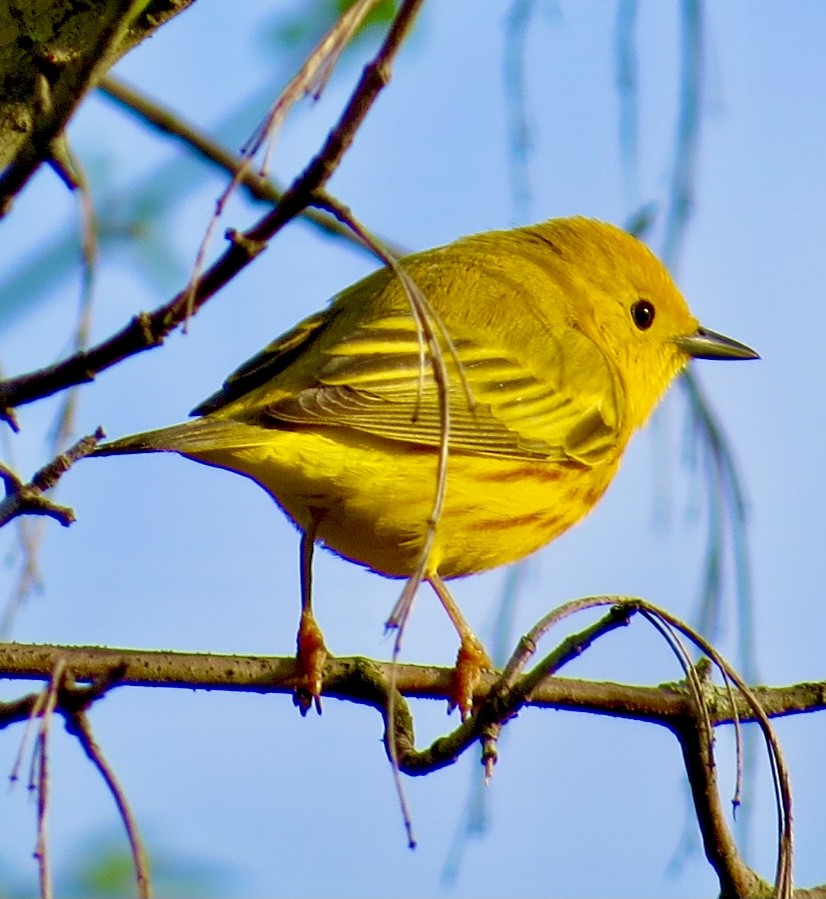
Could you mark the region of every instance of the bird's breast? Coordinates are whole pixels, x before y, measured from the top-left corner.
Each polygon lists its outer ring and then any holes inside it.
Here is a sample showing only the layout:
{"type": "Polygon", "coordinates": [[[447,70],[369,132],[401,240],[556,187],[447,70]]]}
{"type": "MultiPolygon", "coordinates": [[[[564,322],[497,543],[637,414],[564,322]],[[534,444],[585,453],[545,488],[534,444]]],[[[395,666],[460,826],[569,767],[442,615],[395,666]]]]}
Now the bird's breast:
{"type": "MultiPolygon", "coordinates": [[[[320,433],[308,430],[273,431],[265,444],[193,457],[204,463],[237,471],[259,482],[303,531],[314,525],[318,539],[337,554],[387,576],[406,577],[417,567],[424,538],[435,507],[438,464],[436,450],[349,433],[329,429],[320,433]]],[[[617,469],[618,457],[595,465],[506,458],[455,452],[447,461],[447,486],[431,556],[431,568],[445,578],[463,576],[515,562],[549,542],[586,516],[601,497],[617,469]]]]}

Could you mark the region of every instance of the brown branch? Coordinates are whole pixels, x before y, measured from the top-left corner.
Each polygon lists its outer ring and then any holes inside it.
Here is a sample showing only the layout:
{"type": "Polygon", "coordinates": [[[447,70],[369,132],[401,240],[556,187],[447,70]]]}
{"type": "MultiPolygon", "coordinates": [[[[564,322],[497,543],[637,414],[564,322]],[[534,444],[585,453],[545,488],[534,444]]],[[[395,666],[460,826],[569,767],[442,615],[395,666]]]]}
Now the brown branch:
{"type": "Polygon", "coordinates": [[[261,169],[267,170],[267,158],[274,139],[289,111],[300,99],[311,94],[317,99],[321,96],[344,49],[358,31],[365,19],[377,4],[378,0],[354,0],[342,13],[308,56],[296,74],[290,80],[251,137],[242,148],[249,161],[265,145],[269,145],[261,169]]]}
{"type": "Polygon", "coordinates": [[[396,16],[385,40],[374,60],[367,65],[336,126],[332,129],[320,151],[282,196],[280,204],[231,244],[197,281],[192,290],[185,288],[171,300],[151,313],[142,313],[109,339],[86,351],[76,353],[59,363],[0,383],[0,417],[6,416],[11,408],[43,398],[68,387],[93,380],[96,374],[130,356],[159,346],[170,332],[181,324],[252,261],[274,235],[311,203],[315,192],[321,189],[334,172],[379,93],[388,82],[392,62],[410,28],[423,0],[405,0],[396,16]]]}
{"type": "MultiPolygon", "coordinates": [[[[324,676],[325,696],[372,706],[381,713],[387,730],[384,743],[394,745],[400,771],[415,776],[449,765],[478,738],[489,752],[500,727],[521,705],[562,709],[621,717],[667,726],[680,741],[709,860],[720,875],[722,896],[769,896],[775,891],[742,863],[728,831],[718,795],[708,727],[739,721],[759,721],[763,727],[767,718],[826,709],[826,683],[803,683],[785,687],[756,687],[743,694],[703,682],[701,690],[707,713],[697,717],[697,689],[690,690],[685,682],[648,687],[537,676],[536,668],[516,682],[509,693],[502,695],[500,678],[483,677],[475,693],[479,713],[423,750],[416,750],[412,715],[403,696],[447,700],[451,694],[453,670],[435,667],[379,663],[357,658],[329,659],[324,676]]],[[[61,662],[76,681],[90,681],[90,687],[62,688],[57,707],[64,713],[84,709],[114,686],[127,685],[292,694],[302,677],[294,658],[226,656],[83,647],[0,644],[0,678],[49,680],[56,664],[61,662]]],[[[623,624],[633,607],[613,611],[580,634],[568,638],[536,667],[551,671],[575,657],[599,635],[623,624]]],[[[0,706],[0,728],[44,711],[32,696],[0,706]]],[[[794,892],[795,896],[823,896],[819,888],[794,892]]]]}
{"type": "MultiPolygon", "coordinates": [[[[302,677],[294,658],[206,654],[80,646],[10,643],[0,645],[0,679],[19,680],[33,679],[48,680],[56,660],[62,656],[76,680],[92,683],[111,676],[109,686],[138,686],[271,693],[290,696],[302,677]]],[[[533,688],[523,703],[530,707],[586,712],[669,726],[672,720],[694,716],[684,683],[665,684],[653,687],[555,677],[547,678],[533,688]]],[[[363,671],[368,668],[386,686],[390,681],[391,663],[357,658],[330,658],[324,674],[324,696],[360,703],[368,702],[374,695],[373,688],[365,689],[363,671]]],[[[811,682],[778,687],[755,687],[751,689],[769,719],[826,710],[826,682],[811,682]]],[[[396,685],[403,697],[445,701],[450,696],[452,669],[435,666],[397,664],[396,685]]],[[[732,723],[735,709],[741,722],[756,721],[755,713],[742,696],[735,695],[734,709],[726,689],[708,684],[704,689],[710,722],[716,726],[732,723]]],[[[0,704],[0,723],[24,720],[30,712],[29,699],[0,704]]],[[[485,699],[498,679],[493,673],[482,676],[474,697],[479,703],[485,699]]]]}
{"type": "MultiPolygon", "coordinates": [[[[708,641],[678,618],[644,600],[630,597],[597,596],[570,601],[546,614],[521,641],[492,690],[494,705],[501,701],[509,705],[520,695],[530,695],[529,685],[541,682],[544,672],[542,663],[526,676],[519,678],[527,662],[536,651],[537,643],[554,625],[580,611],[611,605],[616,613],[624,612],[628,615],[638,612],[658,630],[679,658],[686,674],[688,712],[683,719],[691,729],[707,737],[706,754],[695,759],[695,767],[704,770],[713,765],[711,728],[713,724],[706,701],[705,690],[680,639],[680,635],[686,637],[705,653],[722,674],[729,707],[732,711],[738,748],[738,794],[740,779],[740,716],[734,690],[734,685],[763,733],[777,800],[778,832],[778,852],[774,891],[780,899],[792,896],[792,797],[787,767],[768,715],[756,694],[708,641]]],[[[758,880],[742,861],[722,816],[715,814],[716,806],[711,806],[708,800],[697,811],[706,844],[717,848],[707,856],[717,872],[723,892],[730,896],[747,879],[758,880]]],[[[716,788],[716,780],[691,785],[699,798],[716,788]]]]}
{"type": "MultiPolygon", "coordinates": [[[[640,609],[641,613],[661,635],[677,657],[684,672],[692,705],[695,711],[694,721],[682,720],[671,729],[680,743],[693,800],[707,858],[718,876],[721,897],[764,897],[775,896],[779,899],[787,899],[791,889],[791,882],[778,885],[777,890],[759,877],[744,862],[727,822],[719,792],[714,753],[714,737],[705,696],[705,688],[712,670],[712,663],[705,657],[695,666],[676,628],[647,609],[640,609]]],[[[742,742],[739,716],[734,715],[737,770],[734,804],[739,804],[742,787],[742,742]]],[[[727,671],[723,667],[724,685],[730,700],[735,695],[727,671]]]]}
{"type": "Polygon", "coordinates": [[[59,692],[64,680],[65,666],[63,658],[58,657],[47,685],[33,711],[40,716],[41,720],[33,755],[33,766],[36,776],[34,783],[37,796],[37,841],[34,855],[37,860],[41,895],[42,899],[51,899],[53,894],[51,866],[49,854],[47,825],[49,806],[48,738],[53,713],[58,703],[59,692]]]}
{"type": "MultiPolygon", "coordinates": [[[[317,96],[331,74],[339,56],[377,0],[355,0],[340,16],[305,60],[299,70],[282,90],[262,122],[242,149],[244,161],[239,171],[235,173],[217,200],[214,213],[209,222],[197,251],[193,269],[188,286],[188,304],[192,299],[192,293],[202,271],[208,247],[229,200],[235,193],[245,174],[254,169],[255,157],[262,145],[266,145],[263,163],[257,168],[262,175],[267,171],[266,159],[269,155],[277,134],[292,106],[315,88],[317,96]]],[[[187,313],[187,320],[191,312],[191,306],[187,313]]]]}
{"type": "MultiPolygon", "coordinates": [[[[247,166],[245,157],[234,153],[206,134],[179,114],[120,79],[107,74],[98,85],[99,90],[123,109],[163,133],[180,141],[185,147],[239,181],[252,199],[276,205],[282,198],[284,189],[275,182],[262,176],[247,166]]],[[[300,213],[301,218],[308,221],[327,234],[347,240],[357,247],[369,251],[369,245],[333,216],[309,206],[300,213]]],[[[382,237],[381,243],[392,248],[393,254],[402,255],[407,251],[382,237]]]]}
{"type": "MultiPolygon", "coordinates": [[[[788,770],[777,736],[764,709],[755,693],[707,640],[673,615],[648,603],[639,603],[640,613],[657,626],[675,633],[675,642],[679,644],[676,632],[686,637],[702,650],[723,675],[726,691],[733,700],[733,684],[753,713],[755,721],[762,732],[767,752],[776,800],[778,848],[775,882],[771,894],[779,899],[788,899],[793,893],[792,867],[793,833],[792,795],[788,770]]],[[[743,881],[745,866],[737,854],[734,839],[729,838],[730,850],[718,855],[708,855],[709,859],[714,865],[723,890],[739,888],[743,881]]],[[[709,757],[713,766],[711,728],[711,721],[706,714],[705,690],[700,686],[691,694],[695,710],[702,712],[701,723],[707,735],[709,757]]],[[[723,839],[719,828],[726,825],[721,815],[708,820],[709,842],[723,839]]],[[[739,749],[739,716],[735,715],[734,720],[739,749]]],[[[678,651],[688,659],[687,651],[678,645],[678,651]]],[[[701,828],[705,822],[699,817],[701,828]]],[[[738,782],[740,775],[738,758],[738,782]]],[[[735,892],[729,895],[743,895],[735,892]]],[[[706,788],[701,784],[701,792],[706,788]]]]}
{"type": "Polygon", "coordinates": [[[671,728],[679,742],[697,816],[706,856],[720,879],[720,899],[736,899],[747,896],[751,899],[775,897],[774,887],[756,875],[743,861],[728,826],[720,797],[713,754],[711,734],[703,727],[697,727],[698,720],[683,719],[674,723],[671,728]]]}
{"type": "MultiPolygon", "coordinates": [[[[76,180],[76,191],[80,215],[81,247],[82,256],[81,263],[82,272],[80,301],[71,342],[72,349],[82,351],[88,346],[92,323],[92,314],[95,295],[94,291],[99,259],[98,231],[91,189],[83,167],[67,145],[66,149],[76,180]]],[[[55,452],[69,441],[75,432],[75,417],[78,400],[78,390],[67,391],[58,409],[52,430],[55,452]]]]}
{"type": "Polygon", "coordinates": [[[86,714],[83,710],[65,714],[66,730],[77,737],[87,755],[103,778],[113,797],[124,825],[130,845],[135,871],[138,895],[142,899],[150,899],[152,894],[148,858],[139,831],[136,820],[123,790],[113,770],[106,760],[94,737],[86,714]]]}
{"type": "Polygon", "coordinates": [[[0,528],[18,515],[27,514],[46,515],[55,519],[65,526],[72,524],[76,518],[70,508],[54,503],[45,496],[45,492],[54,487],[60,478],[75,462],[92,452],[99,441],[104,435],[102,430],[98,429],[93,435],[89,435],[76,442],[73,446],[37,471],[28,484],[24,484],[20,478],[10,469],[0,463],[0,478],[5,483],[6,495],[0,503],[0,528]]]}

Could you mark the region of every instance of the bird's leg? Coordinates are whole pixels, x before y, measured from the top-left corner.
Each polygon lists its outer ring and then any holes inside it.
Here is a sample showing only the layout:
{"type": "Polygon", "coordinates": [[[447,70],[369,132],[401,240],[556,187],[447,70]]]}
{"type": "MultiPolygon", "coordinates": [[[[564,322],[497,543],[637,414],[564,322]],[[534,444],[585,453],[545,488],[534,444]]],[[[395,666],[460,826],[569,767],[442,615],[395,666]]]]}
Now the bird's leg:
{"type": "Polygon", "coordinates": [[[436,573],[426,577],[433,588],[459,635],[460,641],[454,674],[453,694],[450,700],[448,712],[457,706],[463,721],[471,714],[473,705],[473,692],[483,670],[493,670],[493,664],[479,639],[475,635],[468,622],[453,599],[444,582],[436,573]]]}
{"type": "Polygon", "coordinates": [[[322,710],[320,697],[323,681],[323,671],[328,655],[322,632],[316,621],[312,611],[312,562],[317,522],[314,518],[309,528],[302,534],[300,550],[300,568],[301,614],[297,637],[297,659],[304,676],[305,684],[295,690],[294,702],[305,716],[313,704],[320,715],[322,710]]]}

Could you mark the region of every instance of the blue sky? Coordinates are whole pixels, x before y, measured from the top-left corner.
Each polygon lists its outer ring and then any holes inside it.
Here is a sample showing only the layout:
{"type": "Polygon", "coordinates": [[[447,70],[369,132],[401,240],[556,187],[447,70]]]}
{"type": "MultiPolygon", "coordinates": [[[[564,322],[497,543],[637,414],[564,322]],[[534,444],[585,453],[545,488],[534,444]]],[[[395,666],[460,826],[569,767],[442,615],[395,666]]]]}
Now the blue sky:
{"type": "MultiPolygon", "coordinates": [[[[408,852],[374,713],[327,700],[323,717],[301,720],[287,698],[120,689],[93,708],[96,733],[131,798],[152,848],[219,867],[227,894],[249,896],[694,896],[715,890],[714,878],[696,847],[676,873],[668,866],[684,835],[686,796],[676,742],[662,729],[583,715],[525,711],[510,725],[487,801],[488,825],[483,839],[469,842],[453,887],[441,875],[478,764],[472,752],[451,769],[406,783],[420,848],[408,852]]],[[[826,627],[821,519],[826,487],[822,458],[823,342],[826,324],[823,210],[826,206],[823,41],[826,7],[816,2],[768,3],[709,3],[706,20],[706,73],[695,205],[675,276],[700,320],[757,348],[763,359],[747,365],[697,364],[699,376],[734,444],[748,496],[758,664],[765,683],[823,679],[821,639],[826,627]]],[[[528,204],[513,199],[505,125],[510,101],[503,82],[505,5],[459,0],[429,4],[393,76],[329,187],[371,228],[414,250],[437,245],[466,233],[577,213],[623,223],[636,202],[664,199],[671,173],[679,59],[679,5],[641,2],[639,16],[640,131],[638,193],[630,198],[619,149],[615,60],[616,4],[538,2],[526,49],[527,108],[533,136],[528,204]]],[[[65,478],[59,499],[75,507],[79,521],[68,532],[49,521],[41,559],[44,587],[19,614],[13,637],[26,641],[266,654],[292,653],[298,608],[297,536],[263,492],[244,480],[169,456],[84,461],[65,478]]],[[[634,443],[609,494],[589,519],[531,560],[515,616],[517,634],[564,600],[595,593],[638,594],[688,618],[696,605],[704,543],[704,500],[687,462],[683,401],[677,391],[634,443]]],[[[78,428],[119,435],[179,421],[243,359],[375,265],[369,258],[296,222],[192,322],[190,333],[111,370],[80,392],[78,428]]],[[[228,22],[223,3],[203,0],[122,62],[117,72],[215,132],[249,97],[271,98],[292,72],[265,41],[276,14],[259,4],[240,4],[228,22]]],[[[203,178],[175,207],[156,240],[168,270],[136,275],[135,250],[122,246],[101,266],[92,336],[103,339],[140,309],[154,308],[182,284],[223,181],[211,171],[189,167],[203,178]]],[[[92,97],[71,126],[71,141],[102,193],[128,198],[137,184],[182,184],[184,174],[157,175],[177,158],[178,147],[145,133],[104,99],[92,97]]],[[[333,653],[388,657],[382,625],[397,595],[397,585],[321,553],[316,566],[316,609],[333,653]]],[[[119,832],[111,801],[76,745],[54,729],[52,845],[57,867],[69,865],[90,835],[119,832]]],[[[811,715],[777,724],[795,786],[798,884],[823,882],[822,821],[824,717],[811,715]]],[[[40,297],[33,311],[0,320],[3,369],[16,373],[64,354],[80,289],[73,274],[40,297]]],[[[47,234],[69,234],[77,215],[72,199],[44,169],[2,224],[4,269],[15,269],[47,234]]],[[[681,677],[665,648],[640,624],[605,639],[568,670],[569,675],[654,684],[681,677]]],[[[306,103],[291,116],[274,152],[274,172],[287,181],[317,148],[356,79],[362,60],[350,59],[318,104],[306,103]]],[[[8,876],[33,876],[34,805],[20,784],[1,798],[7,829],[0,856],[8,876]]],[[[449,664],[456,639],[438,604],[422,592],[405,638],[404,660],[449,664]]],[[[760,764],[745,787],[757,806],[749,845],[757,871],[770,878],[774,865],[772,803],[766,767],[760,764]]],[[[496,572],[455,584],[455,595],[480,634],[487,639],[506,573],[496,572]]],[[[43,438],[56,406],[52,401],[23,409],[14,454],[26,473],[48,458],[43,438]]],[[[448,728],[442,705],[415,704],[419,744],[448,728]]],[[[17,727],[0,734],[0,771],[9,771],[22,733],[17,727]]],[[[718,735],[718,764],[726,790],[735,770],[729,734],[718,735]]],[[[238,201],[225,224],[244,228],[261,212],[238,201]]],[[[730,613],[717,644],[734,656],[736,620],[730,613]]],[[[265,107],[261,106],[225,138],[237,147],[265,107]]],[[[18,696],[20,685],[2,684],[0,698],[18,696]]],[[[10,590],[16,572],[12,564],[2,571],[10,590]]],[[[662,227],[649,240],[661,248],[662,227]]]]}

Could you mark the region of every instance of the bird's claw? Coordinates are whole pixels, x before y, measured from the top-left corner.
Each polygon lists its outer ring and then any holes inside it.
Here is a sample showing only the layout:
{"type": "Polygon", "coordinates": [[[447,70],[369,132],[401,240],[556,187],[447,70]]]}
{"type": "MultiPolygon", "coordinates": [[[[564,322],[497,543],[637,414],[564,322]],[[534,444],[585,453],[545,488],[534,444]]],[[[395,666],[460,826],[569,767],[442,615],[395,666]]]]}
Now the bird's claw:
{"type": "Polygon", "coordinates": [[[483,671],[493,670],[494,666],[482,644],[472,633],[463,639],[458,651],[454,672],[452,694],[448,707],[448,714],[456,707],[463,722],[472,714],[474,691],[483,671]]]}
{"type": "Polygon", "coordinates": [[[302,673],[303,684],[296,688],[292,700],[304,717],[313,705],[319,715],[322,711],[321,698],[324,668],[329,654],[320,628],[310,612],[304,611],[301,616],[297,638],[297,660],[302,673]]]}

